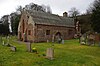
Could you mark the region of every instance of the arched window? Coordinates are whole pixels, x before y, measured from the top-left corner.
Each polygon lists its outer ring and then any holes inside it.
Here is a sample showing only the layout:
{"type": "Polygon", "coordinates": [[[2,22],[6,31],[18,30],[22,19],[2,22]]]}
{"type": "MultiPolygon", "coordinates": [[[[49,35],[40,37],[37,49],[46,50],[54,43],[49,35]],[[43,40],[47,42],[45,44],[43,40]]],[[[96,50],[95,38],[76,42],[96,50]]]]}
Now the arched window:
{"type": "Polygon", "coordinates": [[[50,35],[50,30],[46,30],[46,35],[50,35]]]}
{"type": "Polygon", "coordinates": [[[31,30],[28,30],[28,35],[31,35],[31,30]]]}
{"type": "Polygon", "coordinates": [[[62,33],[58,32],[54,35],[58,36],[56,35],[61,36],[61,34],[62,33]]]}

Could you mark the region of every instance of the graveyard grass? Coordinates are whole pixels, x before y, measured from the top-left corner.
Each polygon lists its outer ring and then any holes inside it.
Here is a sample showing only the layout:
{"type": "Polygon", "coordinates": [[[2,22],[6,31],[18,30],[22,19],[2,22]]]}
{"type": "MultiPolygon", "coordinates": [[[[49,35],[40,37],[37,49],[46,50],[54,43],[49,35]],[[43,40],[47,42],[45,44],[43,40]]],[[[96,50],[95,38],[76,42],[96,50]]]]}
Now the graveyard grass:
{"type": "MultiPolygon", "coordinates": [[[[10,51],[10,48],[5,46],[2,46],[2,43],[0,43],[0,66],[100,66],[100,47],[96,46],[90,46],[80,45],[78,41],[78,39],[67,40],[66,39],[65,44],[60,44],[54,43],[54,46],[52,46],[52,43],[32,43],[32,47],[34,47],[38,50],[38,54],[34,53],[26,52],[26,46],[24,42],[17,42],[17,38],[16,37],[12,37],[11,39],[10,37],[10,44],[13,44],[11,45],[16,46],[17,50],[18,51],[14,52],[10,51]],[[44,57],[46,56],[44,56],[47,48],[49,48],[52,47],[54,48],[54,58],[56,59],[52,60],[49,60],[44,57]]],[[[3,36],[3,40],[6,41],[6,40],[3,36]]]]}

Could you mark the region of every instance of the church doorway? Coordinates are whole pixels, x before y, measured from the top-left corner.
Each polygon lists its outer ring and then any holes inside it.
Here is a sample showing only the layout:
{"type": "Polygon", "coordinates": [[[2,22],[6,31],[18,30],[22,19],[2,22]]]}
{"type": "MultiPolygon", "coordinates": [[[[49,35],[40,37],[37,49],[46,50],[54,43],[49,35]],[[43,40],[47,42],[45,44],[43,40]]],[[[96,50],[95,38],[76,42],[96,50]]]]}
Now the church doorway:
{"type": "Polygon", "coordinates": [[[57,32],[55,35],[55,42],[61,43],[62,39],[62,36],[60,32],[57,32]]]}

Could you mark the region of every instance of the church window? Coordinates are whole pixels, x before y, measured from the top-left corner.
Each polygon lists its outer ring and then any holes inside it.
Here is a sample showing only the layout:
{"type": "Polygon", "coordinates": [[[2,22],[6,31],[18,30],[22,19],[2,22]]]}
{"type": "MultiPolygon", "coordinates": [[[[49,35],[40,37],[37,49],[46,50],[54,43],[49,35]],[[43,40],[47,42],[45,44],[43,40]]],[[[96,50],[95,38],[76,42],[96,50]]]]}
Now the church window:
{"type": "Polygon", "coordinates": [[[29,16],[26,17],[29,18],[29,16]]]}
{"type": "Polygon", "coordinates": [[[46,35],[50,35],[50,30],[46,30],[46,35]]]}
{"type": "Polygon", "coordinates": [[[28,30],[28,35],[31,35],[31,30],[28,30]]]}

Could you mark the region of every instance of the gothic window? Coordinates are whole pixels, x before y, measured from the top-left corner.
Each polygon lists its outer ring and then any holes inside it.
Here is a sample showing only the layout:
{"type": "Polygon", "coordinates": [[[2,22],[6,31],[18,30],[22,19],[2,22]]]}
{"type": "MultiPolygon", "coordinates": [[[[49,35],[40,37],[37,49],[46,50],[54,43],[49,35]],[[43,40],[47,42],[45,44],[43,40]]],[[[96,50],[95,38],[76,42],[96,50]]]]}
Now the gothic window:
{"type": "Polygon", "coordinates": [[[29,16],[26,17],[29,18],[29,16]]]}
{"type": "Polygon", "coordinates": [[[28,30],[28,35],[31,35],[31,30],[28,30]]]}
{"type": "Polygon", "coordinates": [[[46,35],[50,35],[50,30],[46,30],[46,35]]]}

